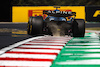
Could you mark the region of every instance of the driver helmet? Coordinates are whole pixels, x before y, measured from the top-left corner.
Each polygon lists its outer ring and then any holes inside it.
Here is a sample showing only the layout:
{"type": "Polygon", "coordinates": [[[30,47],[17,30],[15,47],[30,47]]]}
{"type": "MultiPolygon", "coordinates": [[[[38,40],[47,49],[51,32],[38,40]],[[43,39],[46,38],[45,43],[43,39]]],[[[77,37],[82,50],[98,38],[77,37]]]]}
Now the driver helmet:
{"type": "Polygon", "coordinates": [[[57,9],[55,10],[53,11],[61,11],[57,9]]]}

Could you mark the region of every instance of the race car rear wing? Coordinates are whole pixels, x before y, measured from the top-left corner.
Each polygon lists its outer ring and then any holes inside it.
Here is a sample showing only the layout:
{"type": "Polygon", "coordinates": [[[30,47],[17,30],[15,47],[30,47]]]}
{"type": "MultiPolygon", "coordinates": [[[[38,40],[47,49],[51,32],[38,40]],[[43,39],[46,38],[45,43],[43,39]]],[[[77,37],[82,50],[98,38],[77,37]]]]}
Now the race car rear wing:
{"type": "Polygon", "coordinates": [[[44,9],[43,14],[46,14],[50,16],[62,17],[75,16],[76,16],[76,12],[66,11],[53,11],[49,10],[45,10],[44,9]]]}

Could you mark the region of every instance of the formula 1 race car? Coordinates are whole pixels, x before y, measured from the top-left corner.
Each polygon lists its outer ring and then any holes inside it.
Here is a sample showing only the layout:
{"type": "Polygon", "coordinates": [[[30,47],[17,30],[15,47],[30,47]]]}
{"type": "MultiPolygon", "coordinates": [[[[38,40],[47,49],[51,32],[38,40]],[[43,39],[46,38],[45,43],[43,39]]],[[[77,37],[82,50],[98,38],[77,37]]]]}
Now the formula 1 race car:
{"type": "Polygon", "coordinates": [[[84,37],[85,31],[85,23],[84,19],[75,19],[76,15],[76,12],[73,12],[69,10],[63,11],[58,10],[59,6],[58,8],[57,6],[55,10],[43,10],[43,14],[46,14],[47,16],[44,20],[42,16],[32,17],[34,16],[29,17],[28,25],[27,29],[27,33],[31,35],[37,35],[41,34],[50,35],[55,35],[60,36],[69,35],[75,37],[84,37]]]}

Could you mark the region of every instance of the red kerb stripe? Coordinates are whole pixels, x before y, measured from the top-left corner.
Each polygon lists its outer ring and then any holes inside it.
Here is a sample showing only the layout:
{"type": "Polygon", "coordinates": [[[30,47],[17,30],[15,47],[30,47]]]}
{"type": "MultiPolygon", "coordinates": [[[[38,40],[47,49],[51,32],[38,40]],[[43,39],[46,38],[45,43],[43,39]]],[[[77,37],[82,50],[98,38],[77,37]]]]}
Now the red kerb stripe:
{"type": "Polygon", "coordinates": [[[6,60],[10,61],[8,60],[15,61],[13,60],[20,61],[48,61],[52,62],[54,60],[52,59],[39,59],[35,58],[37,59],[33,58],[35,59],[31,58],[11,58],[7,57],[3,58],[5,57],[0,57],[0,60],[6,60]]]}
{"type": "MultiPolygon", "coordinates": [[[[0,66],[1,67],[41,67],[41,66],[0,66]]],[[[47,66],[43,66],[42,67],[46,67],[47,66]]]]}
{"type": "Polygon", "coordinates": [[[9,53],[22,54],[40,54],[53,55],[58,55],[58,53],[50,53],[38,52],[25,52],[13,51],[9,51],[5,53],[9,53]]]}

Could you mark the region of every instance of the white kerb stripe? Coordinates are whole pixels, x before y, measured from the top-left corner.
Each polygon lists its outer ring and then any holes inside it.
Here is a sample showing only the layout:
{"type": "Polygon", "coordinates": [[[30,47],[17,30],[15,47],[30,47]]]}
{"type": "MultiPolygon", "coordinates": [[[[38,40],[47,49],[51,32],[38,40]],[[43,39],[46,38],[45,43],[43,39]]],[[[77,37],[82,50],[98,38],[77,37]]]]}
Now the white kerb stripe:
{"type": "Polygon", "coordinates": [[[64,62],[56,62],[56,64],[61,65],[81,65],[79,64],[84,65],[90,64],[93,65],[100,65],[100,59],[93,59],[87,60],[89,59],[85,60],[73,60],[75,61],[68,60],[64,62]]]}
{"type": "MultiPolygon", "coordinates": [[[[90,38],[86,39],[74,39],[71,41],[94,41],[94,39],[95,38],[90,38]]],[[[98,39],[95,39],[96,40],[98,41],[100,39],[96,38],[98,39]]]]}
{"type": "MultiPolygon", "coordinates": [[[[51,41],[49,40],[49,41],[46,41],[44,40],[44,41],[38,41],[38,40],[35,40],[30,42],[52,42],[55,43],[55,42],[58,42],[58,43],[66,43],[67,41],[51,41]]],[[[69,41],[69,40],[68,41],[69,41]]]]}
{"type": "Polygon", "coordinates": [[[53,43],[33,43],[29,42],[24,44],[38,44],[49,45],[65,45],[65,44],[53,43]]]}
{"type": "Polygon", "coordinates": [[[62,46],[38,46],[34,45],[36,46],[32,45],[23,45],[19,47],[30,48],[55,48],[62,49],[64,47],[62,46]]]}
{"type": "Polygon", "coordinates": [[[48,66],[49,67],[52,63],[51,62],[39,61],[10,61],[0,60],[0,66],[26,66],[24,67],[29,66],[34,66],[32,67],[37,66],[42,66],[40,67],[48,66]]]}
{"type": "Polygon", "coordinates": [[[66,41],[69,41],[70,39],[67,39],[66,40],[65,39],[63,40],[63,39],[53,39],[53,38],[52,39],[36,39],[36,41],[41,41],[42,42],[42,41],[55,41],[55,42],[58,42],[59,41],[59,42],[66,42],[66,41]],[[41,40],[43,40],[41,41],[41,40]]]}
{"type": "Polygon", "coordinates": [[[65,48],[100,48],[100,46],[65,46],[65,48]]]}
{"type": "Polygon", "coordinates": [[[68,51],[80,51],[91,52],[100,52],[100,49],[84,49],[86,50],[80,49],[82,50],[65,50],[68,51]]]}
{"type": "Polygon", "coordinates": [[[6,53],[0,56],[1,57],[7,58],[5,57],[14,58],[34,58],[37,59],[35,58],[42,59],[55,59],[56,57],[56,55],[49,55],[37,54],[14,54],[6,53]]]}
{"type": "Polygon", "coordinates": [[[44,37],[40,39],[37,40],[65,40],[72,39],[72,37],[60,38],[62,37],[57,38],[50,36],[52,37],[44,37]]]}
{"type": "MultiPolygon", "coordinates": [[[[91,57],[98,58],[96,57],[100,58],[100,54],[80,54],[81,55],[83,56],[76,56],[74,55],[69,57],[76,57],[85,58],[90,58],[91,57]]],[[[79,54],[78,54],[78,55],[79,55],[79,54]]]]}
{"type": "Polygon", "coordinates": [[[47,53],[59,53],[61,51],[59,50],[55,50],[43,49],[21,49],[15,48],[9,51],[13,51],[26,52],[39,52],[44,53],[42,52],[47,53]]]}
{"type": "Polygon", "coordinates": [[[53,39],[51,38],[56,39],[62,39],[73,38],[71,37],[67,37],[63,36],[65,37],[57,36],[46,36],[43,38],[53,39]]]}
{"type": "Polygon", "coordinates": [[[70,43],[67,45],[91,45],[96,46],[96,45],[100,46],[100,43],[70,43]]]}
{"type": "Polygon", "coordinates": [[[56,40],[54,41],[59,40],[64,41],[72,39],[73,38],[63,38],[65,39],[59,38],[43,38],[39,39],[35,39],[38,40],[51,40],[49,41],[56,40]]]}
{"type": "Polygon", "coordinates": [[[65,56],[71,55],[75,55],[72,53],[63,53],[60,55],[67,55],[65,56]]]}
{"type": "MultiPolygon", "coordinates": [[[[98,54],[100,53],[85,53],[87,54],[83,53],[63,53],[60,55],[70,55],[75,56],[80,55],[93,55],[91,56],[98,55],[100,57],[98,54]]],[[[80,57],[81,57],[82,56],[80,56],[80,57]]]]}

